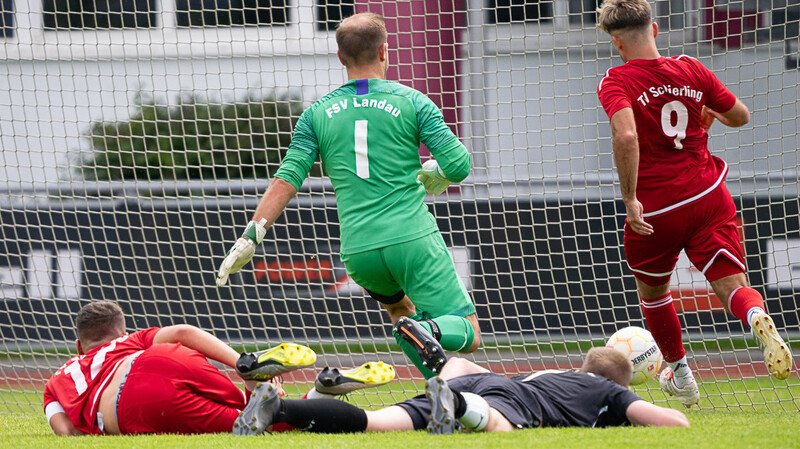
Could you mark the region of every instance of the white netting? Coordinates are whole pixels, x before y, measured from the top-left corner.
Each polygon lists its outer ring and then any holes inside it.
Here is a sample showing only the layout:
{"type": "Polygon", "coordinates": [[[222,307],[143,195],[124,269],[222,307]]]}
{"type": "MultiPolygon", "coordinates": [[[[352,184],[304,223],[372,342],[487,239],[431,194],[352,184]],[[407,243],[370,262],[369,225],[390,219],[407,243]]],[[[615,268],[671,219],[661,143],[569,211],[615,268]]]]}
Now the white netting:
{"type": "MultiPolygon", "coordinates": [[[[476,302],[485,345],[470,357],[502,373],[522,373],[543,367],[575,368],[592,341],[597,345],[621,326],[643,324],[633,279],[624,263],[621,236],[624,209],[618,199],[608,121],[595,95],[596,84],[609,67],[621,64],[606,36],[595,29],[595,0],[487,0],[384,2],[336,0],[140,1],[0,0],[0,338],[0,399],[9,411],[41,403],[42,382],[73,352],[73,314],[89,299],[117,300],[129,314],[128,330],[187,322],[205,328],[240,349],[291,340],[317,348],[322,364],[349,367],[375,357],[396,364],[401,379],[417,375],[391,339],[387,317],[346,276],[338,256],[338,229],[331,186],[318,168],[265,240],[261,253],[226,289],[213,286],[216,267],[249,218],[289,142],[291,130],[303,108],[347,80],[336,55],[333,25],[343,16],[369,9],[385,16],[390,35],[390,78],[416,88],[432,97],[473,155],[473,175],[430,203],[460,271],[476,302]]],[[[752,110],[751,124],[737,130],[714,125],[709,147],[729,163],[728,185],[739,206],[750,281],[766,297],[768,310],[794,342],[800,337],[795,296],[800,286],[800,229],[798,205],[800,58],[798,39],[800,1],[729,1],[655,1],[661,54],[699,57],[752,110]]],[[[796,410],[799,393],[796,373],[787,383],[770,380],[741,323],[707,298],[708,284],[681,258],[672,291],[681,293],[687,352],[700,377],[706,406],[731,407],[765,403],[796,410]]],[[[663,401],[654,383],[641,394],[663,401]]],[[[292,380],[310,383],[315,373],[309,369],[292,380]]]]}

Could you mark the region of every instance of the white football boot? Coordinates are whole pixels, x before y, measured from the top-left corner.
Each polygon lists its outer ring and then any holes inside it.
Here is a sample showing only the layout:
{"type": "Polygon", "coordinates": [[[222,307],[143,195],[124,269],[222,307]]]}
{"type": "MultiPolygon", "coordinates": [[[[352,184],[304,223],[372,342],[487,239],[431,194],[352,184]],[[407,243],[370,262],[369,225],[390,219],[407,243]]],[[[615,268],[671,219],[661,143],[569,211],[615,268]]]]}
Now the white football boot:
{"type": "Polygon", "coordinates": [[[791,373],[792,365],[792,357],[788,346],[778,333],[773,321],[766,313],[758,313],[753,318],[751,330],[757,342],[763,353],[764,362],[767,367],[769,372],[774,378],[782,380],[788,378],[791,373]]]}
{"type": "Polygon", "coordinates": [[[662,390],[669,395],[674,396],[687,408],[698,403],[700,398],[699,390],[696,382],[694,379],[689,383],[680,388],[675,383],[674,378],[674,374],[671,368],[668,366],[660,373],[659,380],[662,390]]]}

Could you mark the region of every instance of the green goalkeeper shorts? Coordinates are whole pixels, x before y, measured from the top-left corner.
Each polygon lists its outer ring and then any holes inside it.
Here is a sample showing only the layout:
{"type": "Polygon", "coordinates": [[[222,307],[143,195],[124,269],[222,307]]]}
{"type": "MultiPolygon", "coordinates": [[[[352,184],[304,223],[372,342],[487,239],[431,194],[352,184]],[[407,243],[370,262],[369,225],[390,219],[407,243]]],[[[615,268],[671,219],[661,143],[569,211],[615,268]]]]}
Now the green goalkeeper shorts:
{"type": "Polygon", "coordinates": [[[355,254],[340,255],[350,277],[358,284],[369,291],[389,297],[403,290],[415,306],[417,313],[428,312],[433,318],[445,315],[454,315],[464,317],[476,313],[474,305],[464,285],[457,274],[453,261],[440,233],[436,231],[421,238],[355,254]]]}

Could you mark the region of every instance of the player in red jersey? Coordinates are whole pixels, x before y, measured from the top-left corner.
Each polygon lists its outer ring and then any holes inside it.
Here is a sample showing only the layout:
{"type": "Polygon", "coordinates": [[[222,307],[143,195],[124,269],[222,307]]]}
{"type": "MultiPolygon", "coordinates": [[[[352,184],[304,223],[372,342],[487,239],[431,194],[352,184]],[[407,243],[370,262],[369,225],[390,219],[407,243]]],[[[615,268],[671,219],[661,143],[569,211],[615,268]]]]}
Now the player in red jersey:
{"type": "Polygon", "coordinates": [[[598,96],[610,119],[614,154],[627,215],[624,244],[627,262],[635,277],[647,324],[669,366],[660,376],[662,388],[688,406],[699,402],[699,391],[686,361],[679,320],[673,304],[668,282],[683,248],[691,262],[702,271],[727,310],[749,326],[763,350],[765,362],[771,375],[779,379],[788,378],[792,368],[791,353],[765,311],[762,296],[747,283],[745,261],[737,230],[735,205],[723,182],[728,170],[726,163],[710,153],[707,147],[707,131],[715,119],[727,126],[740,127],[749,121],[749,109],[700,62],[688,56],[661,57],[655,43],[658,28],[651,18],[651,8],[646,0],[606,0],[599,9],[598,27],[609,34],[625,64],[608,70],[598,86],[598,96]]]}
{"type": "Polygon", "coordinates": [[[54,373],[46,385],[44,395],[45,414],[53,431],[58,435],[161,433],[203,433],[230,432],[245,403],[245,394],[226,376],[208,362],[207,357],[236,369],[237,373],[254,387],[252,380],[268,379],[298,367],[313,364],[316,358],[314,352],[303,346],[285,343],[261,352],[240,354],[212,335],[193,326],[179,325],[147,329],[129,334],[125,334],[125,318],[119,306],[109,301],[96,301],[85,306],[79,311],[76,319],[78,356],[72,358],[54,373]]]}

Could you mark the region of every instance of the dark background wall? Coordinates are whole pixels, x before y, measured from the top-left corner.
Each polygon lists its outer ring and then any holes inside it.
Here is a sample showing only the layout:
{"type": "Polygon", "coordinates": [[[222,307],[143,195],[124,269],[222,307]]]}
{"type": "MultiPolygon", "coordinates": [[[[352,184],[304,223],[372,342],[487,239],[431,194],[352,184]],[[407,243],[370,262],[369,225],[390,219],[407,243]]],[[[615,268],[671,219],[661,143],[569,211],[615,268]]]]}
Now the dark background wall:
{"type": "MultiPolygon", "coordinates": [[[[312,201],[290,206],[265,240],[252,265],[231,278],[230,287],[217,288],[214,283],[215,270],[246,221],[250,203],[210,201],[131,199],[124,201],[98,201],[65,208],[0,209],[0,269],[23,271],[23,283],[2,285],[5,299],[0,299],[0,336],[4,339],[71,341],[74,312],[88,299],[118,300],[132,317],[128,327],[144,328],[185,322],[224,332],[229,340],[271,339],[314,340],[319,339],[388,338],[390,326],[379,306],[357,289],[348,289],[338,254],[338,226],[334,205],[312,201]],[[46,297],[32,297],[30,285],[34,282],[29,253],[43,250],[53,255],[66,249],[78,250],[82,256],[79,292],[70,299],[61,286],[62,270],[53,259],[49,274],[52,287],[46,297]]],[[[643,324],[633,280],[623,260],[621,224],[625,212],[621,202],[566,202],[519,198],[501,201],[439,202],[431,206],[448,245],[469,248],[472,291],[484,333],[522,337],[535,333],[561,337],[590,334],[601,338],[624,323],[643,324]]],[[[797,329],[798,319],[795,292],[765,285],[766,243],[772,236],[800,238],[798,199],[748,198],[737,199],[743,218],[750,281],[767,296],[767,305],[779,326],[797,329]]],[[[687,325],[704,330],[729,333],[728,318],[711,311],[695,311],[682,314],[687,325]]],[[[741,333],[741,325],[735,320],[729,332],[741,333]]]]}

